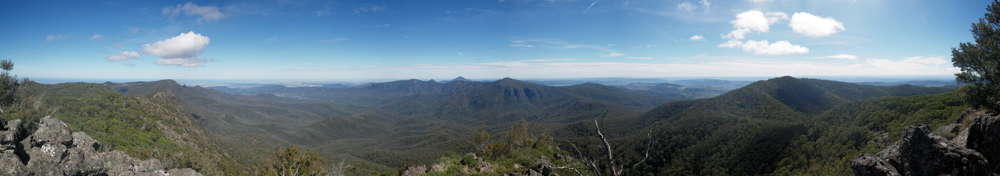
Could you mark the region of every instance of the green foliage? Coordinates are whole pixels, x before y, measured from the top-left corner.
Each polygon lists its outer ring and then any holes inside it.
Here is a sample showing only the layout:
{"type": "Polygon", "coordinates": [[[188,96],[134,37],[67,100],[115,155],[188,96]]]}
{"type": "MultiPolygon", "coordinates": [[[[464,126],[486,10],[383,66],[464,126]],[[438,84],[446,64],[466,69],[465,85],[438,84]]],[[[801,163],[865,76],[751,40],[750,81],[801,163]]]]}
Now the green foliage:
{"type": "Polygon", "coordinates": [[[485,128],[481,128],[470,137],[471,139],[472,144],[475,145],[476,152],[481,155],[485,155],[484,154],[486,147],[492,136],[485,128]]]}
{"type": "MultiPolygon", "coordinates": [[[[623,154],[627,161],[636,161],[642,158],[645,130],[652,127],[655,137],[651,157],[636,169],[628,170],[626,175],[851,175],[846,162],[863,152],[877,151],[882,139],[896,139],[901,128],[913,124],[924,124],[941,125],[954,119],[965,107],[953,93],[910,97],[893,97],[945,92],[946,88],[924,88],[908,86],[881,87],[820,80],[783,77],[755,83],[714,98],[692,101],[671,103],[650,111],[645,118],[659,121],[643,130],[633,130],[626,147],[616,152],[623,154]]],[[[584,151],[593,151],[592,146],[582,146],[584,151]]]]}
{"type": "Polygon", "coordinates": [[[518,148],[528,144],[533,140],[529,131],[530,125],[526,120],[520,120],[513,126],[509,132],[508,138],[509,142],[512,147],[518,148]]]}
{"type": "MultiPolygon", "coordinates": [[[[473,154],[460,155],[451,154],[441,158],[428,169],[432,170],[424,175],[433,176],[474,175],[490,176],[511,175],[528,175],[532,170],[542,173],[552,173],[560,175],[591,175],[591,173],[582,162],[569,156],[568,152],[562,150],[555,145],[552,137],[544,135],[535,136],[531,134],[531,122],[521,121],[512,126],[506,137],[487,143],[485,150],[480,152],[484,158],[473,154]]],[[[473,138],[481,135],[472,135],[473,138]]]]}
{"type": "Polygon", "coordinates": [[[102,90],[102,85],[89,84],[67,85],[60,89],[97,89],[85,94],[60,94],[67,93],[57,89],[44,103],[52,105],[56,112],[55,116],[67,122],[74,131],[82,131],[114,148],[128,152],[132,156],[142,158],[165,158],[169,154],[179,152],[179,147],[170,140],[166,138],[160,128],[155,125],[158,118],[154,118],[161,115],[150,109],[137,108],[145,103],[141,99],[127,97],[110,90],[102,90]]]}
{"type": "Polygon", "coordinates": [[[276,151],[272,159],[265,164],[256,168],[254,175],[263,176],[324,176],[329,173],[327,161],[317,153],[308,151],[304,151],[295,146],[290,146],[276,151]]]}
{"type": "Polygon", "coordinates": [[[111,149],[122,151],[133,157],[141,159],[158,158],[170,167],[189,167],[209,175],[243,175],[244,169],[219,151],[215,144],[210,142],[197,125],[181,110],[170,94],[160,93],[144,96],[129,96],[121,94],[103,85],[84,83],[68,83],[52,85],[44,85],[28,81],[20,85],[17,94],[18,100],[14,105],[16,111],[5,114],[5,118],[25,120],[31,126],[42,117],[50,115],[66,122],[72,131],[84,132],[111,149]]]}
{"type": "Polygon", "coordinates": [[[19,83],[17,79],[14,75],[10,73],[12,70],[14,65],[12,61],[8,59],[0,60],[0,69],[3,69],[0,72],[0,113],[4,113],[9,110],[16,100],[15,99],[17,88],[19,87],[19,83]]]}
{"type": "Polygon", "coordinates": [[[799,136],[794,142],[794,146],[784,153],[787,154],[781,162],[782,167],[775,171],[775,175],[850,175],[849,161],[862,153],[877,153],[883,145],[899,139],[900,133],[906,126],[921,124],[926,124],[936,128],[952,122],[956,122],[962,112],[968,108],[963,102],[961,98],[952,93],[934,95],[906,97],[883,98],[847,104],[836,108],[820,116],[808,134],[799,136]]]}
{"type": "Polygon", "coordinates": [[[1000,58],[1000,41],[996,41],[1000,38],[1000,2],[994,1],[987,8],[987,12],[977,23],[973,23],[971,29],[975,42],[960,43],[959,48],[952,48],[952,61],[954,66],[960,68],[962,72],[955,75],[957,80],[969,84],[969,88],[964,89],[969,95],[966,100],[975,107],[984,108],[994,111],[1000,111],[1000,58]]]}

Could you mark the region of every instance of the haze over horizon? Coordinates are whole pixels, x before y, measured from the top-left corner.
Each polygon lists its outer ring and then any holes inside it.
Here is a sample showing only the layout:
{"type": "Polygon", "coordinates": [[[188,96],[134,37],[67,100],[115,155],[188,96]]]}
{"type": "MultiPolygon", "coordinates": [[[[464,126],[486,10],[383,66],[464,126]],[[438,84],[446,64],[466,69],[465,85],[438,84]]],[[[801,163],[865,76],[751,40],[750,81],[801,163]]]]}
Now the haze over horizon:
{"type": "Polygon", "coordinates": [[[96,2],[65,1],[57,3],[34,1],[0,1],[0,19],[8,27],[1,29],[0,57],[13,60],[17,65],[15,72],[20,77],[85,79],[436,79],[462,76],[470,78],[579,78],[754,77],[800,76],[815,77],[949,77],[958,70],[952,66],[950,49],[958,43],[970,41],[969,25],[981,17],[988,1],[904,1],[828,0],[803,2],[783,0],[723,1],[695,0],[644,1],[573,0],[485,0],[481,1],[269,1],[114,1],[96,2]]]}

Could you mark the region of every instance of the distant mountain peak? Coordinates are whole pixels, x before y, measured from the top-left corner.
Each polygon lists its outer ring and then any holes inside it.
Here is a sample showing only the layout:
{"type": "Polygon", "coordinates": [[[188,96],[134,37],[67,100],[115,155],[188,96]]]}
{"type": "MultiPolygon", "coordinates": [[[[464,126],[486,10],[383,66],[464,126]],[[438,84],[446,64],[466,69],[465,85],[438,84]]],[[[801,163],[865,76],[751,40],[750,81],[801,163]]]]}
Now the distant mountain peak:
{"type": "Polygon", "coordinates": [[[153,82],[161,83],[176,84],[178,84],[175,80],[171,79],[165,79],[156,81],[153,82]]]}
{"type": "Polygon", "coordinates": [[[518,80],[507,77],[505,77],[501,79],[496,81],[497,83],[509,85],[514,84],[523,84],[523,81],[518,80]]]}
{"type": "Polygon", "coordinates": [[[451,80],[454,81],[469,81],[469,80],[461,76],[459,76],[453,79],[451,80]]]}
{"type": "Polygon", "coordinates": [[[796,80],[799,79],[791,76],[780,76],[782,77],[772,78],[775,80],[796,80]]]}

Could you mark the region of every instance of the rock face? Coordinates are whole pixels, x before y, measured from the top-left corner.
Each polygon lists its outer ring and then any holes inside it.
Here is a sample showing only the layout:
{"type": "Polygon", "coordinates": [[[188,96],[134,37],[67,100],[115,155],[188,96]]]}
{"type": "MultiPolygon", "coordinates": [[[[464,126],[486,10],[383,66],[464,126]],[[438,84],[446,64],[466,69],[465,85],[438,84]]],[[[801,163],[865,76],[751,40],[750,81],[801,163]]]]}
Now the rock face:
{"type": "Polygon", "coordinates": [[[855,175],[868,176],[884,176],[915,175],[919,176],[928,175],[989,175],[990,171],[986,157],[974,150],[956,144],[942,137],[931,134],[927,126],[908,126],[902,135],[901,140],[875,155],[864,154],[853,160],[851,165],[855,175]]]}
{"type": "Polygon", "coordinates": [[[157,159],[141,160],[135,159],[120,151],[111,151],[85,134],[80,132],[71,133],[66,124],[56,118],[46,117],[40,120],[37,129],[31,132],[18,120],[5,122],[0,118],[0,175],[33,175],[44,176],[67,175],[107,175],[111,176],[126,175],[157,176],[200,176],[201,174],[189,168],[181,169],[165,169],[162,163],[157,159]]]}
{"type": "MultiPolygon", "coordinates": [[[[968,148],[975,150],[983,154],[990,161],[990,168],[997,168],[1000,163],[1000,116],[983,115],[974,120],[968,131],[965,146],[968,148]]],[[[993,172],[997,172],[995,169],[993,172]]]]}

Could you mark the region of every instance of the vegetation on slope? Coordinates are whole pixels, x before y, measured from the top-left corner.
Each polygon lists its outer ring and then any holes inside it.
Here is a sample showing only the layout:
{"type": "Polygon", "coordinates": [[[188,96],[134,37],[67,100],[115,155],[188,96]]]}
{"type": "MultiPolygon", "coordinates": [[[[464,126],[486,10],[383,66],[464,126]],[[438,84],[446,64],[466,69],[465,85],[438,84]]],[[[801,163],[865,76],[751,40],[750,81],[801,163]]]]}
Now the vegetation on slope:
{"type": "MultiPolygon", "coordinates": [[[[416,166],[416,168],[427,169],[426,173],[417,172],[416,175],[439,176],[475,175],[490,176],[513,175],[531,175],[535,174],[546,175],[593,175],[593,171],[581,160],[573,157],[571,153],[563,150],[558,147],[552,137],[545,135],[533,135],[533,130],[533,125],[526,121],[519,121],[504,135],[490,134],[484,130],[471,134],[469,138],[477,148],[476,152],[463,155],[451,154],[441,158],[436,162],[428,166],[416,166]]],[[[407,172],[412,171],[414,167],[410,167],[407,172]]]]}
{"type": "Polygon", "coordinates": [[[23,119],[33,123],[41,117],[50,115],[66,122],[72,130],[84,132],[113,149],[123,151],[130,155],[141,159],[156,158],[162,160],[171,167],[189,167],[210,175],[238,175],[245,171],[226,155],[219,151],[217,146],[208,139],[201,128],[191,120],[189,115],[179,108],[173,95],[161,92],[145,96],[126,96],[101,84],[79,83],[68,83],[52,85],[44,85],[28,81],[22,84],[18,93],[18,110],[3,116],[9,119],[23,119]]]}
{"type": "MultiPolygon", "coordinates": [[[[791,145],[784,153],[783,159],[777,164],[781,166],[775,170],[774,175],[851,175],[850,160],[863,153],[875,153],[898,138],[902,129],[910,125],[927,124],[933,128],[938,128],[950,123],[959,122],[962,112],[968,108],[954,92],[942,94],[908,97],[898,97],[882,98],[852,103],[837,107],[817,117],[818,121],[813,122],[808,133],[796,136],[791,145]]],[[[955,136],[957,132],[945,130],[938,130],[939,135],[955,136]]]]}
{"type": "MultiPolygon", "coordinates": [[[[927,123],[940,125],[954,120],[965,107],[954,93],[908,97],[896,97],[948,91],[943,88],[924,88],[905,86],[888,87],[868,86],[829,81],[784,77],[753,83],[749,86],[710,99],[671,103],[649,112],[645,118],[657,121],[654,125],[646,126],[656,132],[653,157],[629,175],[783,175],[794,174],[817,175],[842,175],[851,173],[846,162],[862,152],[877,149],[882,140],[910,124],[927,123]]],[[[642,140],[642,130],[635,130],[627,143],[633,146],[621,150],[632,160],[640,159],[642,140]]]]}

